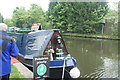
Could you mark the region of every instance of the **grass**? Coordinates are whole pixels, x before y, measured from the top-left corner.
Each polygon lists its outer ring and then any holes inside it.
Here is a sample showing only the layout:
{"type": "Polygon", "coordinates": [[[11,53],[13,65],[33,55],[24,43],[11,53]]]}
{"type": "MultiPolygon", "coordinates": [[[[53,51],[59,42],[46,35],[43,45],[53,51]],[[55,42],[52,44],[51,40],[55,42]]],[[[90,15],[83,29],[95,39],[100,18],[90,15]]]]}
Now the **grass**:
{"type": "Polygon", "coordinates": [[[26,77],[20,73],[14,65],[12,65],[12,73],[10,75],[10,80],[24,80],[22,79],[26,77]]]}
{"type": "Polygon", "coordinates": [[[73,33],[64,33],[61,35],[65,35],[78,36],[82,36],[93,37],[97,37],[110,38],[115,39],[119,39],[118,36],[114,36],[106,35],[92,34],[85,34],[73,33]]]}

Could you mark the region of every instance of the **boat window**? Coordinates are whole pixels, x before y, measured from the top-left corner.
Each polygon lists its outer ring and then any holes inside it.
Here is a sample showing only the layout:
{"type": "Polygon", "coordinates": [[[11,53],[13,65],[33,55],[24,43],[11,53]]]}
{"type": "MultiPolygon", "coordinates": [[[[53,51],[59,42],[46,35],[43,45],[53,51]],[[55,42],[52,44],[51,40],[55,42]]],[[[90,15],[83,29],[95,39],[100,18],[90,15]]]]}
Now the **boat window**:
{"type": "Polygon", "coordinates": [[[52,44],[51,40],[50,40],[44,52],[43,51],[43,55],[49,55],[48,50],[50,50],[52,48],[52,44]]]}
{"type": "Polygon", "coordinates": [[[46,49],[51,49],[52,47],[51,41],[50,40],[46,49]]]}

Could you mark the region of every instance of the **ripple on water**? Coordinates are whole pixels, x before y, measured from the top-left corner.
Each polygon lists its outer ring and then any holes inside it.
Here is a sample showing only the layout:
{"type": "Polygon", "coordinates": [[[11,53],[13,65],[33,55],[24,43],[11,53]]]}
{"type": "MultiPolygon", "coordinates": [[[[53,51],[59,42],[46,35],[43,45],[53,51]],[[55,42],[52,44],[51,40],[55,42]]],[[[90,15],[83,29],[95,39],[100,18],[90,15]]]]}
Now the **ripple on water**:
{"type": "MultiPolygon", "coordinates": [[[[82,78],[94,78],[94,80],[99,80],[100,78],[117,78],[118,77],[118,61],[114,61],[115,60],[109,59],[109,58],[102,58],[103,59],[103,65],[97,68],[97,69],[95,69],[95,71],[93,73],[87,74],[85,76],[82,76],[82,78]]],[[[93,80],[93,79],[92,79],[93,80]]]]}

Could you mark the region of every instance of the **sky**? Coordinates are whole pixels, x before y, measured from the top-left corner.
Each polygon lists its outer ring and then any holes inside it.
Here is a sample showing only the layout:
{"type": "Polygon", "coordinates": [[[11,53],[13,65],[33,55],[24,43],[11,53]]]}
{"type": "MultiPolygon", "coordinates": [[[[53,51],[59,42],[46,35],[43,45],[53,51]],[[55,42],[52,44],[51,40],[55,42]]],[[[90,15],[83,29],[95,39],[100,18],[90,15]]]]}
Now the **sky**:
{"type": "Polygon", "coordinates": [[[49,0],[1,0],[0,3],[0,12],[4,18],[11,18],[13,12],[16,7],[26,7],[24,8],[29,9],[30,8],[30,4],[34,3],[39,5],[40,6],[41,6],[44,11],[47,11],[49,3],[49,0]]]}
{"type": "MultiPolygon", "coordinates": [[[[15,8],[18,7],[26,7],[24,8],[29,9],[30,5],[30,4],[34,3],[37,4],[42,7],[43,10],[46,11],[48,10],[48,6],[50,1],[48,0],[1,0],[0,3],[0,12],[4,18],[11,18],[12,16],[12,14],[15,8]]],[[[114,1],[120,1],[120,0],[109,0],[107,1],[112,2],[109,4],[111,7],[112,9],[112,3],[114,1]]]]}

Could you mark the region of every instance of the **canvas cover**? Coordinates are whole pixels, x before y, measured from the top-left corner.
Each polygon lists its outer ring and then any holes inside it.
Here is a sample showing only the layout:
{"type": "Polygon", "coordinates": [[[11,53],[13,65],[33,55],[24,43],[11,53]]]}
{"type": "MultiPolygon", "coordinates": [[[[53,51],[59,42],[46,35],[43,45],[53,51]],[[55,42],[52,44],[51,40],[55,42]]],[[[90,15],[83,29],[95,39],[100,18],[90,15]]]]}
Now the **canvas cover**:
{"type": "Polygon", "coordinates": [[[39,31],[27,33],[21,33],[23,34],[19,33],[9,33],[10,36],[14,36],[18,38],[16,38],[17,42],[16,42],[20,51],[20,55],[24,57],[26,59],[33,59],[34,56],[38,56],[43,55],[44,50],[45,50],[47,45],[51,38],[54,32],[54,30],[41,30],[39,31]]]}

